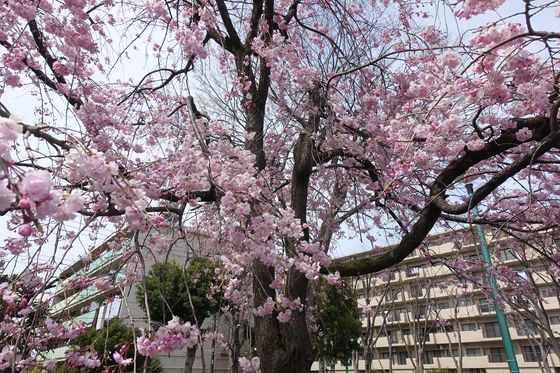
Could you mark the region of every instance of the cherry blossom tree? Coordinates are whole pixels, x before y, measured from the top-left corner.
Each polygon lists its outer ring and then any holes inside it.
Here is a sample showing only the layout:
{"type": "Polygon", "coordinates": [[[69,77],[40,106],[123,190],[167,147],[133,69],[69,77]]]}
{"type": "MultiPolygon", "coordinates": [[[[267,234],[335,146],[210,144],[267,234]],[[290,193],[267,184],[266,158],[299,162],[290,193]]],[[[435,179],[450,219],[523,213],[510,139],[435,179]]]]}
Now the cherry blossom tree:
{"type": "MultiPolygon", "coordinates": [[[[46,0],[8,0],[1,5],[2,91],[0,131],[0,208],[9,236],[1,247],[6,267],[26,254],[30,259],[14,281],[0,284],[1,297],[9,307],[0,327],[8,336],[0,356],[0,368],[18,370],[37,364],[37,356],[53,338],[64,338],[79,332],[54,323],[19,329],[20,316],[32,314],[46,301],[61,263],[43,258],[53,240],[56,252],[70,252],[86,229],[94,234],[105,227],[144,232],[174,225],[186,238],[196,234],[202,243],[224,265],[224,295],[232,306],[253,305],[258,357],[246,357],[241,364],[246,371],[307,372],[313,360],[308,311],[313,302],[313,284],[321,275],[336,283],[338,276],[372,273],[394,265],[411,253],[432,230],[475,222],[517,233],[550,232],[559,222],[558,193],[558,53],[559,32],[541,26],[558,15],[558,1],[454,0],[311,1],[289,0],[241,2],[218,0],[176,1],[46,0]],[[398,242],[390,252],[335,267],[328,256],[331,245],[344,237],[363,236],[373,244],[381,227],[398,242]],[[82,225],[77,231],[64,228],[79,218],[82,225]],[[465,192],[465,183],[475,184],[472,197],[465,192]],[[470,214],[475,205],[481,210],[478,217],[470,214]],[[10,97],[25,101],[25,110],[10,97]]],[[[194,345],[198,330],[174,320],[161,331],[147,331],[138,343],[140,354],[194,345]]],[[[129,285],[143,276],[130,268],[119,285],[129,285]]],[[[139,249],[132,247],[129,263],[142,262],[139,249]]]]}

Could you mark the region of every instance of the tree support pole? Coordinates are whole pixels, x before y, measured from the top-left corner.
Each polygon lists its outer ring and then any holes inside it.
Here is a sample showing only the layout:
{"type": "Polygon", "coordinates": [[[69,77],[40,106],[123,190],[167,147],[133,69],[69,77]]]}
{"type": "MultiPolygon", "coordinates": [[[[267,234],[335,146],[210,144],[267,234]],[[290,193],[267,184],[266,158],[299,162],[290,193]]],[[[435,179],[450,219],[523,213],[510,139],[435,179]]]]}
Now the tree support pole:
{"type": "MultiPolygon", "coordinates": [[[[486,276],[486,280],[491,289],[491,295],[502,340],[502,342],[506,355],[508,366],[510,373],[520,373],[516,358],[506,318],[497,302],[498,289],[496,280],[492,273],[488,271],[486,276]]],[[[480,247],[483,261],[488,267],[491,267],[492,263],[486,239],[483,228],[479,225],[475,223],[474,227],[479,240],[480,247]]],[[[473,185],[469,183],[465,186],[470,197],[473,193],[473,185]]],[[[478,217],[478,209],[475,205],[472,209],[472,213],[474,217],[478,217]]]]}

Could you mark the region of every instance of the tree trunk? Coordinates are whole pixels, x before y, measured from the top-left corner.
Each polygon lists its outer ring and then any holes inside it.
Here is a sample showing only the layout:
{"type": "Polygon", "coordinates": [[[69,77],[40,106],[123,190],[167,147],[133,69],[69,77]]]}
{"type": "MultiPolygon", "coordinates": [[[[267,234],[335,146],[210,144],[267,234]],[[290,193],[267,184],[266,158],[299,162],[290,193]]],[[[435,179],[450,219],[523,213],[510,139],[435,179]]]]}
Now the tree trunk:
{"type": "Polygon", "coordinates": [[[194,360],[195,360],[196,351],[196,347],[194,348],[187,348],[186,355],[185,364],[185,368],[184,373],[192,373],[193,369],[194,360]]]}
{"type": "MultiPolygon", "coordinates": [[[[261,364],[263,373],[308,373],[314,360],[314,353],[306,320],[306,312],[292,311],[291,320],[286,323],[280,323],[277,319],[278,314],[276,310],[270,316],[255,318],[255,332],[258,355],[262,357],[261,364]]],[[[306,132],[300,133],[293,151],[294,163],[291,182],[291,206],[295,217],[299,219],[302,225],[307,222],[307,206],[309,190],[309,184],[314,162],[314,146],[311,134],[316,132],[320,119],[317,114],[311,114],[306,127],[306,132]]],[[[254,263],[253,278],[253,285],[255,308],[261,305],[269,298],[276,299],[276,291],[270,287],[275,278],[274,268],[267,267],[257,259],[254,263]]],[[[303,273],[292,267],[286,275],[285,294],[290,299],[299,299],[303,304],[307,305],[308,280],[303,273]]],[[[297,240],[292,237],[286,237],[285,248],[288,256],[294,257],[298,256],[297,240]]],[[[319,107],[318,88],[310,92],[310,101],[319,107]]],[[[301,240],[309,241],[309,229],[304,228],[301,240]]]]}
{"type": "Polygon", "coordinates": [[[231,373],[239,373],[239,361],[241,348],[242,342],[241,344],[240,332],[239,315],[233,316],[232,314],[232,322],[234,325],[232,328],[233,334],[232,332],[231,355],[231,367],[230,369],[231,373]]]}
{"type": "MultiPolygon", "coordinates": [[[[314,354],[305,318],[305,312],[293,312],[291,320],[287,323],[280,323],[277,319],[278,314],[275,310],[272,315],[264,317],[255,316],[255,332],[257,355],[260,356],[262,373],[308,373],[314,360],[314,354]]],[[[256,305],[261,305],[269,296],[274,299],[275,291],[269,285],[274,277],[273,269],[264,265],[257,259],[254,264],[254,297],[256,305]]],[[[306,299],[307,280],[301,272],[291,269],[287,277],[288,281],[287,288],[292,291],[289,295],[306,299]]]]}
{"type": "Polygon", "coordinates": [[[308,373],[314,360],[314,356],[310,340],[304,320],[303,313],[294,315],[291,324],[281,324],[274,318],[263,318],[259,317],[255,319],[256,339],[258,354],[261,358],[262,373],[308,373]]]}
{"type": "Polygon", "coordinates": [[[366,346],[365,359],[365,373],[372,373],[372,355],[371,348],[370,346],[366,346]]]}

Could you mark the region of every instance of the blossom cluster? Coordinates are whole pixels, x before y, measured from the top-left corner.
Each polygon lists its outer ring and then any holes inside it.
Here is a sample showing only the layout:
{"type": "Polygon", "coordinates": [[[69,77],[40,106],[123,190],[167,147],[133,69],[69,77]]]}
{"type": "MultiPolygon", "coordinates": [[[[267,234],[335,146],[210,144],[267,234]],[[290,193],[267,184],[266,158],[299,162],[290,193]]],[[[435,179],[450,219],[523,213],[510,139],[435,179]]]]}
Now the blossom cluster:
{"type": "Polygon", "coordinates": [[[245,373],[258,373],[259,371],[260,365],[260,361],[259,357],[254,357],[250,359],[249,359],[245,357],[241,357],[243,358],[239,358],[239,365],[243,371],[245,373]]]}
{"type": "Polygon", "coordinates": [[[101,363],[96,352],[94,351],[82,351],[78,349],[71,349],[66,352],[66,356],[65,363],[71,367],[79,369],[86,368],[93,369],[101,366],[101,363]]]}
{"type": "Polygon", "coordinates": [[[146,335],[145,332],[136,340],[136,346],[140,354],[147,356],[154,356],[161,352],[170,352],[184,347],[193,348],[199,343],[200,332],[196,326],[192,325],[188,322],[184,323],[177,317],[173,317],[173,319],[164,326],[159,327],[155,333],[151,336],[146,335]]]}

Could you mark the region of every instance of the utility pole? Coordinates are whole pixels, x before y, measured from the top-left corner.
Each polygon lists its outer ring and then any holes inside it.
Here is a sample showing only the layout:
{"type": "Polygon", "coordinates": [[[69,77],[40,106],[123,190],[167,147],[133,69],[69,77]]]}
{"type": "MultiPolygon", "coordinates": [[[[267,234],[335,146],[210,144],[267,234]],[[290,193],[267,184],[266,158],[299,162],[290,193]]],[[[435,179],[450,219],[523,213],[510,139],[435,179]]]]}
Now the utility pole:
{"type": "MultiPolygon", "coordinates": [[[[492,273],[489,270],[486,275],[486,280],[491,290],[491,295],[501,336],[503,345],[506,355],[508,366],[510,373],[520,373],[516,358],[506,318],[497,302],[498,288],[496,280],[492,273]]],[[[480,247],[483,261],[490,269],[492,264],[487,242],[482,226],[475,224],[474,227],[479,240],[480,247]]],[[[469,197],[473,196],[473,185],[469,183],[466,187],[469,197]]],[[[472,213],[475,218],[479,215],[478,209],[475,205],[472,209],[472,213]]]]}

